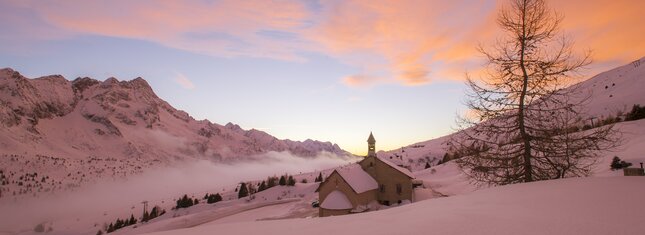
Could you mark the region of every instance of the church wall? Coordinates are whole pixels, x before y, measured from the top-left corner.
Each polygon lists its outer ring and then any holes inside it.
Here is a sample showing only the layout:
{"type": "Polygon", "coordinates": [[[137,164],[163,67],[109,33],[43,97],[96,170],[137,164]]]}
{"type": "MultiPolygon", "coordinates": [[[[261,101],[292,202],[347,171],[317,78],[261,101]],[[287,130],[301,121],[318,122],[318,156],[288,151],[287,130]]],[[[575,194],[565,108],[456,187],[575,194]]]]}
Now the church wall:
{"type": "Polygon", "coordinates": [[[386,200],[390,204],[398,203],[399,200],[408,200],[413,201],[413,194],[412,181],[408,176],[377,159],[374,157],[368,157],[359,163],[364,170],[374,178],[379,184],[379,188],[377,191],[377,199],[384,205],[386,200]],[[397,184],[401,184],[401,193],[397,193],[397,184]],[[381,185],[385,185],[383,193],[380,189],[381,185]]]}
{"type": "Polygon", "coordinates": [[[351,209],[341,210],[333,210],[321,208],[319,210],[319,217],[334,216],[341,215],[345,215],[350,213],[351,209]]]}
{"type": "MultiPolygon", "coordinates": [[[[351,203],[354,208],[359,205],[366,205],[373,201],[377,201],[376,194],[377,190],[371,190],[358,194],[356,194],[349,184],[336,172],[333,172],[322,184],[319,189],[319,202],[322,204],[327,196],[334,190],[338,190],[344,193],[351,203]]],[[[324,208],[319,208],[319,214],[322,218],[324,208]]],[[[335,213],[341,213],[339,212],[332,212],[335,213]]],[[[349,212],[349,210],[346,211],[349,212]]]]}

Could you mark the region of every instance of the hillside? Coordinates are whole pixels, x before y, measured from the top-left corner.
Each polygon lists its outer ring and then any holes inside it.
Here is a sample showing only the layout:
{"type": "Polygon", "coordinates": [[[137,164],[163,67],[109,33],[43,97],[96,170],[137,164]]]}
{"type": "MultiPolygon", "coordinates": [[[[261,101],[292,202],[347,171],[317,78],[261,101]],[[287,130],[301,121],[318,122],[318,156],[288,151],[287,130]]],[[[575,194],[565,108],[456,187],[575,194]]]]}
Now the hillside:
{"type": "MultiPolygon", "coordinates": [[[[645,106],[645,57],[628,64],[603,72],[572,86],[576,89],[576,93],[580,95],[574,99],[582,99],[583,96],[587,101],[582,102],[584,106],[583,112],[589,117],[585,124],[606,119],[608,117],[614,117],[623,115],[630,111],[634,105],[638,105],[645,106]]],[[[448,148],[447,142],[453,134],[430,140],[420,142],[397,149],[379,152],[380,155],[389,156],[391,160],[401,165],[405,165],[409,167],[413,170],[422,170],[426,162],[436,165],[442,159],[448,148]]],[[[629,155],[619,157],[629,159],[637,157],[629,155]]],[[[572,99],[573,104],[577,102],[572,99]]]]}
{"type": "Polygon", "coordinates": [[[157,235],[184,234],[196,235],[205,234],[266,234],[268,230],[272,234],[454,234],[639,234],[642,230],[642,222],[645,216],[639,209],[640,199],[645,197],[644,179],[640,177],[608,177],[604,178],[578,178],[548,181],[512,185],[482,190],[470,194],[424,201],[386,210],[346,216],[340,216],[311,219],[296,219],[219,224],[155,233],[151,233],[157,235]]]}

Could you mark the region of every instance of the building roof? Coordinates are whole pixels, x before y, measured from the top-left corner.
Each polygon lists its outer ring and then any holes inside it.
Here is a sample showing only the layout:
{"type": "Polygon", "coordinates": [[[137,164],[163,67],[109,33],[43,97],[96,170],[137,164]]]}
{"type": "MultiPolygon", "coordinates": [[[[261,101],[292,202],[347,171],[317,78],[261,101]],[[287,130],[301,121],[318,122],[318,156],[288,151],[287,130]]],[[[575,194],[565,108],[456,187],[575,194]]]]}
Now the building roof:
{"type": "Polygon", "coordinates": [[[371,131],[367,141],[369,143],[375,143],[375,139],[371,131]]]}
{"type": "Polygon", "coordinates": [[[350,186],[354,191],[358,194],[371,190],[378,188],[378,184],[374,178],[373,178],[366,172],[357,164],[351,164],[353,165],[346,166],[335,170],[350,186]]]}
{"type": "Polygon", "coordinates": [[[378,157],[376,158],[382,162],[383,162],[396,170],[397,170],[411,178],[415,178],[413,174],[407,169],[399,166],[391,162],[386,159],[380,158],[382,157],[378,157]]]}
{"type": "Polygon", "coordinates": [[[321,204],[320,207],[326,209],[340,210],[345,209],[352,209],[353,207],[351,203],[345,194],[338,190],[334,190],[329,194],[321,204]]]}

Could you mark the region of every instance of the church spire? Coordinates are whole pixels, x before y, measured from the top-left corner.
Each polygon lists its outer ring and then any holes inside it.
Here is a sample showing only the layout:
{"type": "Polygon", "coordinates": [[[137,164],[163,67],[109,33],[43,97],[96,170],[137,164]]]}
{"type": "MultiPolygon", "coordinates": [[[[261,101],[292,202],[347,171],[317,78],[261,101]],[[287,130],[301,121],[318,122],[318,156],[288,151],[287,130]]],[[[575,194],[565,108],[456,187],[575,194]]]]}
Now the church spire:
{"type": "Polygon", "coordinates": [[[375,147],[375,142],[376,142],[374,137],[372,133],[371,131],[367,141],[368,143],[368,157],[372,156],[376,156],[375,147]]]}

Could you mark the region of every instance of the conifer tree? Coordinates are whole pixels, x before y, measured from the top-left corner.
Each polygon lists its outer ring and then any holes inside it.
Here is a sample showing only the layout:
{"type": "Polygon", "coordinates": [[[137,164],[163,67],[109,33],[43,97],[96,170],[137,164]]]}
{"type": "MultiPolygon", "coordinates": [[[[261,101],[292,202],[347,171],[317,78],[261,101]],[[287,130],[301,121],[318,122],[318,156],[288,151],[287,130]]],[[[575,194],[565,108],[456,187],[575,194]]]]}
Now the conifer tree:
{"type": "Polygon", "coordinates": [[[292,177],[294,176],[289,175],[287,181],[287,185],[290,186],[294,186],[296,184],[296,180],[292,177]]]}
{"type": "Polygon", "coordinates": [[[320,172],[318,176],[315,178],[315,182],[322,182],[323,180],[322,172],[320,172]]]}
{"type": "Polygon", "coordinates": [[[286,177],[283,175],[282,175],[279,180],[279,185],[284,186],[287,184],[286,177]]]}
{"type": "Polygon", "coordinates": [[[267,189],[270,188],[271,188],[277,185],[277,179],[279,179],[275,176],[270,176],[269,178],[268,176],[267,183],[267,189]]]}
{"type": "Polygon", "coordinates": [[[265,181],[262,181],[259,186],[258,188],[258,192],[260,192],[266,190],[267,188],[265,181]]]}
{"type": "Polygon", "coordinates": [[[242,198],[248,196],[248,190],[246,184],[247,183],[242,182],[240,186],[240,188],[238,192],[238,198],[242,198]]]}
{"type": "Polygon", "coordinates": [[[128,225],[132,225],[137,223],[137,221],[134,217],[132,213],[131,216],[128,222],[128,225]]]}

